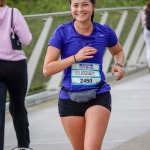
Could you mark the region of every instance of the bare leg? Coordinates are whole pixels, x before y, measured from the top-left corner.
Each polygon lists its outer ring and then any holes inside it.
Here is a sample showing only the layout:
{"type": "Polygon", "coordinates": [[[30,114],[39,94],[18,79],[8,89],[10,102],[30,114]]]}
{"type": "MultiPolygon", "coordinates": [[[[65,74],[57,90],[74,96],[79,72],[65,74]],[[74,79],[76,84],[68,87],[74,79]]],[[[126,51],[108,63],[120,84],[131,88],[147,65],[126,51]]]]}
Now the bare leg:
{"type": "Polygon", "coordinates": [[[100,150],[102,145],[103,140],[107,127],[110,116],[110,111],[104,107],[96,105],[91,107],[87,110],[85,115],[86,121],[85,137],[85,141],[84,150],[100,150]]]}
{"type": "Polygon", "coordinates": [[[61,117],[61,121],[65,131],[69,139],[72,144],[74,150],[84,150],[84,141],[85,125],[85,118],[81,116],[70,116],[66,117],[61,117]]]}

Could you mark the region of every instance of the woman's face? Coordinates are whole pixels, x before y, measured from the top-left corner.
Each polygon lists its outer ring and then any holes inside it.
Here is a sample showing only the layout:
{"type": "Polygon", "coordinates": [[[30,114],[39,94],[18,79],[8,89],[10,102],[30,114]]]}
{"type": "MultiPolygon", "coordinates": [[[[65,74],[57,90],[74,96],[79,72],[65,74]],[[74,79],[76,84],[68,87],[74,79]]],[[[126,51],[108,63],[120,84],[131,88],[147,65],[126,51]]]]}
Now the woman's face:
{"type": "Polygon", "coordinates": [[[83,23],[84,22],[91,21],[91,16],[94,10],[95,6],[95,5],[92,4],[90,0],[71,0],[71,4],[70,6],[72,14],[72,15],[75,19],[76,20],[79,22],[83,23]]]}

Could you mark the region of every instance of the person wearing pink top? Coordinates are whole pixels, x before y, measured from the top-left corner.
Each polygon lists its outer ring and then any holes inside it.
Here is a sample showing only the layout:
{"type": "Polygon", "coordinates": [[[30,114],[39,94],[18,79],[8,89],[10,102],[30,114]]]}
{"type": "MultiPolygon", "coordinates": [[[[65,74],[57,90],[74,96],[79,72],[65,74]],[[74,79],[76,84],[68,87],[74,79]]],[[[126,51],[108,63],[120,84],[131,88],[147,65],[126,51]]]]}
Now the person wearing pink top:
{"type": "MultiPolygon", "coordinates": [[[[9,95],[9,110],[13,120],[13,123],[16,134],[17,140],[17,147],[29,148],[29,142],[30,144],[29,125],[27,111],[25,107],[25,98],[27,90],[28,81],[27,70],[27,63],[25,54],[22,50],[18,50],[12,49],[11,40],[10,41],[11,23],[11,16],[12,8],[6,5],[6,0],[0,0],[0,150],[4,150],[4,138],[5,116],[5,106],[7,95],[7,91],[9,95]]],[[[14,8],[13,13],[13,29],[16,34],[17,34],[22,45],[29,45],[32,39],[32,35],[25,20],[23,16],[17,8],[14,8]]]]}
{"type": "Polygon", "coordinates": [[[150,74],[150,29],[149,31],[146,27],[146,16],[147,12],[150,8],[150,0],[148,0],[147,3],[143,8],[141,18],[142,25],[143,31],[143,36],[146,44],[147,50],[146,58],[147,60],[149,71],[150,74]]]}

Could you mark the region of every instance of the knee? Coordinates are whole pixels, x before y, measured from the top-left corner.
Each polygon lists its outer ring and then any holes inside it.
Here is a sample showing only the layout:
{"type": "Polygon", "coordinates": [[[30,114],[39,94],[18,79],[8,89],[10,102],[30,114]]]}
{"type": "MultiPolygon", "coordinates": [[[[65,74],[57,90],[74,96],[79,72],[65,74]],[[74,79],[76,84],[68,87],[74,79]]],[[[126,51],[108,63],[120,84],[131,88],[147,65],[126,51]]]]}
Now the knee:
{"type": "Polygon", "coordinates": [[[10,113],[17,112],[21,112],[25,110],[25,105],[21,103],[12,103],[12,101],[9,105],[9,109],[10,113]]]}
{"type": "Polygon", "coordinates": [[[84,146],[84,150],[101,150],[101,145],[99,144],[87,144],[84,146]]]}

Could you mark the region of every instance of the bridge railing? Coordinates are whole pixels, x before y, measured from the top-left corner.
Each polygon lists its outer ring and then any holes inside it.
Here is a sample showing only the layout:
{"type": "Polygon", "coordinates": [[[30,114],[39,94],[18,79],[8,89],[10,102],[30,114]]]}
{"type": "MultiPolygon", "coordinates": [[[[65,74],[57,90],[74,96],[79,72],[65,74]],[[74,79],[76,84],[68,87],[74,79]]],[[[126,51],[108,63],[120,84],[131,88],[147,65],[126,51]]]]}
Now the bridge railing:
{"type": "MultiPolygon", "coordinates": [[[[28,94],[29,95],[43,91],[49,91],[58,90],[60,86],[62,78],[62,72],[59,73],[48,78],[44,78],[42,71],[43,63],[47,48],[47,44],[50,37],[54,30],[59,24],[72,20],[72,17],[70,11],[60,12],[43,14],[27,15],[24,16],[28,23],[31,31],[33,35],[33,40],[30,46],[24,48],[25,53],[27,54],[28,62],[28,75],[29,79],[28,94]]],[[[146,59],[145,55],[146,53],[146,49],[144,41],[142,34],[141,21],[141,7],[124,7],[122,8],[110,8],[96,9],[95,14],[94,21],[98,22],[102,24],[107,24],[114,29],[124,50],[126,59],[125,64],[125,68],[130,70],[141,67],[145,67],[146,63],[146,59]]],[[[114,62],[113,61],[112,57],[107,49],[105,53],[104,58],[103,70],[107,77],[109,77],[110,70],[114,62]]]]}

